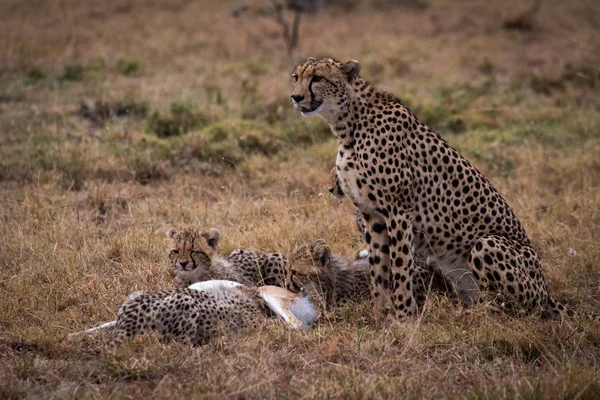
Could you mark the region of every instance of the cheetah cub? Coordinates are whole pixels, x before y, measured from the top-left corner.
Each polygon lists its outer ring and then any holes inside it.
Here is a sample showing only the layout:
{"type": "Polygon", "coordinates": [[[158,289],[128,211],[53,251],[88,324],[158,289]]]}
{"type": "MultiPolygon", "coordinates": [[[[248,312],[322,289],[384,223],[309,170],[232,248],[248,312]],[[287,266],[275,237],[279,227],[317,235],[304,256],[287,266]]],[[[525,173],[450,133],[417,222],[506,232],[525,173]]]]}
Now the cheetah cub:
{"type": "MultiPolygon", "coordinates": [[[[328,311],[352,302],[358,302],[371,299],[370,268],[368,259],[364,258],[355,259],[349,258],[333,253],[325,241],[316,239],[310,246],[303,246],[291,257],[286,269],[285,287],[292,292],[304,291],[317,309],[328,311]]],[[[415,291],[418,305],[422,306],[430,289],[434,291],[447,292],[449,286],[440,275],[435,273],[424,261],[420,260],[415,265],[415,291]]]]}
{"type": "Polygon", "coordinates": [[[316,318],[316,313],[306,297],[275,286],[249,287],[236,282],[215,280],[197,283],[187,288],[148,292],[141,291],[130,294],[118,311],[117,320],[71,335],[90,334],[103,329],[114,328],[113,346],[117,346],[126,340],[149,331],[155,331],[164,339],[179,341],[194,346],[202,345],[214,337],[242,330],[255,328],[268,317],[270,310],[295,329],[307,328],[316,318]]]}
{"type": "Polygon", "coordinates": [[[171,272],[174,278],[176,287],[185,287],[193,283],[215,279],[225,279],[248,285],[270,285],[282,287],[284,282],[284,273],[287,259],[284,255],[277,253],[271,253],[267,254],[245,250],[235,250],[226,258],[222,258],[217,252],[221,235],[217,229],[209,228],[202,231],[195,229],[178,230],[173,228],[168,231],[167,235],[170,242],[170,249],[169,257],[171,264],[171,272]]]}

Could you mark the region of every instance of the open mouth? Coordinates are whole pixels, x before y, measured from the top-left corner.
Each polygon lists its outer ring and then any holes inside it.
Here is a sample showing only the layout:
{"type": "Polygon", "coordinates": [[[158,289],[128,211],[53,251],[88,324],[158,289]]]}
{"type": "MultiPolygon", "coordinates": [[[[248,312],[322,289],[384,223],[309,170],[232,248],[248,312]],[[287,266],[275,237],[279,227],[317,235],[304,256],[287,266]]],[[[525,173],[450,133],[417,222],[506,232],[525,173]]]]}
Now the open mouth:
{"type": "Polygon", "coordinates": [[[303,115],[308,116],[306,115],[311,115],[316,113],[320,110],[322,106],[322,102],[321,102],[314,100],[311,103],[310,107],[300,107],[300,110],[303,115]]]}

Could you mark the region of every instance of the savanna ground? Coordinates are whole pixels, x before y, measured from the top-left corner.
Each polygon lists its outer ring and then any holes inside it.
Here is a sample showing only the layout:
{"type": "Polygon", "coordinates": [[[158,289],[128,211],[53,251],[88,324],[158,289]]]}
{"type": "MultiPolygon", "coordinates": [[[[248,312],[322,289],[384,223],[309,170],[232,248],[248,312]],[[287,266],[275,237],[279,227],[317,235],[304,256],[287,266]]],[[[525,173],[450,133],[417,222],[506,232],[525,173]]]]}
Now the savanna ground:
{"type": "Polygon", "coordinates": [[[384,1],[364,1],[349,13],[335,7],[302,20],[300,47],[289,57],[274,20],[251,14],[232,19],[229,2],[112,0],[101,2],[66,0],[9,0],[0,5],[0,296],[0,398],[154,397],[327,398],[600,398],[600,326],[581,317],[562,322],[495,314],[481,308],[463,309],[450,299],[433,296],[419,321],[376,327],[367,304],[329,314],[309,332],[293,332],[275,320],[252,332],[191,349],[176,343],[165,344],[150,335],[123,345],[113,355],[105,337],[85,341],[65,341],[66,334],[112,319],[123,298],[133,290],[170,288],[164,236],[168,227],[216,227],[222,232],[222,254],[239,247],[287,253],[319,237],[328,241],[336,252],[351,255],[361,247],[349,204],[333,200],[327,191],[327,173],[334,163],[337,144],[321,119],[303,119],[289,106],[290,73],[294,64],[308,56],[331,55],[341,60],[359,59],[366,79],[395,94],[483,171],[507,198],[530,235],[553,293],[581,314],[600,311],[600,2],[544,0],[531,30],[505,30],[501,23],[529,6],[522,1],[425,1],[426,8],[391,6],[384,1]]]}

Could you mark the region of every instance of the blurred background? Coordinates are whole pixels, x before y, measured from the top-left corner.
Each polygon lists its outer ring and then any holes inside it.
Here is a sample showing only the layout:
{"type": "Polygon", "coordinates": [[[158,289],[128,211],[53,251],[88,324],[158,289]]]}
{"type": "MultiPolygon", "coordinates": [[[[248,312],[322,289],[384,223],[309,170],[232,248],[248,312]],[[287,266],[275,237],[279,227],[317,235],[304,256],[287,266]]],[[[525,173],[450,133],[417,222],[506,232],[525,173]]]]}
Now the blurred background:
{"type": "MultiPolygon", "coordinates": [[[[131,175],[142,183],[168,176],[172,167],[219,173],[223,169],[239,162],[250,154],[274,155],[289,146],[304,146],[332,138],[322,121],[300,119],[289,103],[289,75],[295,64],[309,56],[331,56],[340,60],[357,59],[362,63],[362,76],[369,82],[398,95],[418,116],[444,135],[456,135],[477,129],[503,137],[512,129],[526,130],[518,135],[532,135],[527,124],[539,120],[547,125],[571,105],[579,112],[597,112],[600,100],[597,90],[600,42],[598,32],[600,7],[596,1],[525,0],[498,1],[390,0],[260,0],[240,2],[200,0],[147,1],[109,0],[104,2],[57,0],[3,1],[0,49],[1,91],[4,135],[18,141],[26,137],[10,124],[54,122],[56,139],[106,140],[121,148],[116,136],[125,141],[145,141],[145,147],[131,160],[124,150],[119,156],[89,143],[70,152],[64,148],[55,154],[61,159],[85,152],[86,163],[73,168],[72,185],[80,187],[86,179],[121,180],[131,175]],[[23,118],[23,113],[45,114],[45,118],[23,118]]],[[[3,146],[2,176],[6,179],[31,179],[71,167],[52,159],[52,146],[45,147],[47,159],[14,154],[13,148],[3,146]]],[[[575,133],[571,131],[554,140],[568,141],[575,133]]],[[[549,136],[546,127],[534,135],[549,136]]]]}

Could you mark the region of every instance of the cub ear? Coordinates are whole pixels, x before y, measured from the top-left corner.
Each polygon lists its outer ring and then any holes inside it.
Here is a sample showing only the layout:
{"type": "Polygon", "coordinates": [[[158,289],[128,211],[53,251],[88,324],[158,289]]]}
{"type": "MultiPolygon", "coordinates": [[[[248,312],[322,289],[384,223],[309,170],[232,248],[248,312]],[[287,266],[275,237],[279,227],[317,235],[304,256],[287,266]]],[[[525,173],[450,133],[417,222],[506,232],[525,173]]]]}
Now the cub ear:
{"type": "Polygon", "coordinates": [[[170,228],[167,233],[167,238],[172,239],[180,232],[175,228],[170,228]]]}
{"type": "Polygon", "coordinates": [[[329,247],[324,240],[317,240],[311,244],[311,252],[313,259],[318,261],[322,266],[326,266],[330,259],[331,255],[331,251],[329,247]]]}
{"type": "Polygon", "coordinates": [[[309,254],[309,250],[307,246],[303,246],[294,252],[291,258],[291,259],[296,260],[298,260],[304,257],[308,254],[309,254]]]}
{"type": "Polygon", "coordinates": [[[359,62],[355,60],[352,60],[342,65],[342,70],[347,77],[348,81],[349,82],[353,82],[359,74],[361,67],[359,62]]]}
{"type": "Polygon", "coordinates": [[[206,239],[207,243],[211,248],[216,249],[218,246],[220,238],[220,234],[218,230],[214,228],[210,228],[205,230],[202,234],[202,236],[206,239]]]}

